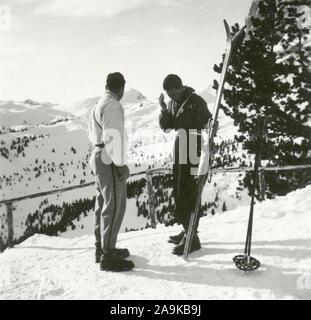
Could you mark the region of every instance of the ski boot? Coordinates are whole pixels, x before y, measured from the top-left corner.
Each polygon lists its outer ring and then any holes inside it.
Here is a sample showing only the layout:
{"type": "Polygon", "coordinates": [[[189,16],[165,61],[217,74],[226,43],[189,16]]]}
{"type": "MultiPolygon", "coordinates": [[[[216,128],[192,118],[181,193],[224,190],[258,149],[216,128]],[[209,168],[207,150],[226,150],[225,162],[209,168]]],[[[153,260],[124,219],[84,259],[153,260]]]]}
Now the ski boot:
{"type": "Polygon", "coordinates": [[[100,270],[103,271],[121,272],[128,271],[132,270],[135,266],[133,262],[122,258],[118,255],[116,250],[104,250],[104,252],[101,257],[100,260],[100,270]]]}
{"type": "Polygon", "coordinates": [[[103,253],[101,248],[101,244],[95,243],[95,263],[99,263],[100,262],[100,258],[103,253]]]}
{"type": "MultiPolygon", "coordinates": [[[[186,234],[185,234],[180,243],[173,249],[172,253],[179,256],[182,256],[184,252],[184,249],[186,241],[186,234]]],[[[201,247],[200,241],[198,236],[196,233],[193,237],[192,243],[191,246],[189,253],[191,253],[200,249],[201,247]]]]}
{"type": "Polygon", "coordinates": [[[184,230],[182,230],[179,234],[174,236],[170,236],[168,242],[171,243],[175,244],[179,244],[183,238],[185,234],[184,230]]]}

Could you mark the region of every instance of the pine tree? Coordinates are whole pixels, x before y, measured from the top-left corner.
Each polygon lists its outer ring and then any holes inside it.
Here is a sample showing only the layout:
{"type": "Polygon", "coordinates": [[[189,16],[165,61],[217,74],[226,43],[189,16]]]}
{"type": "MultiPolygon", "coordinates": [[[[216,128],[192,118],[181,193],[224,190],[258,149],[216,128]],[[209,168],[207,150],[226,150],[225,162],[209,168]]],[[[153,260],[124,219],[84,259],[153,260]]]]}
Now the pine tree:
{"type": "MultiPolygon", "coordinates": [[[[266,116],[267,120],[266,130],[269,139],[263,150],[263,159],[268,159],[273,165],[289,165],[311,163],[309,152],[311,146],[310,139],[310,128],[304,125],[311,115],[310,100],[311,85],[310,76],[310,49],[302,44],[310,34],[310,29],[299,29],[296,21],[298,16],[297,8],[309,1],[299,0],[289,2],[273,0],[259,0],[258,15],[251,18],[253,27],[248,33],[244,41],[237,46],[233,53],[227,76],[227,87],[224,91],[224,102],[221,107],[227,116],[231,117],[239,128],[236,138],[251,155],[256,153],[256,143],[251,138],[256,129],[256,125],[258,116],[266,116]],[[296,43],[294,54],[290,49],[296,43]],[[301,142],[297,143],[297,137],[303,137],[301,142]],[[288,58],[288,51],[292,52],[288,58]]],[[[268,198],[278,194],[284,194],[311,181],[311,173],[301,171],[275,172],[266,172],[265,174],[268,198]]],[[[251,174],[247,174],[244,180],[246,186],[250,187],[251,174]]],[[[222,64],[214,66],[214,71],[221,73],[222,64]]],[[[231,28],[234,35],[239,29],[238,23],[231,28]]],[[[218,89],[218,83],[214,80],[214,88],[218,89]]]]}

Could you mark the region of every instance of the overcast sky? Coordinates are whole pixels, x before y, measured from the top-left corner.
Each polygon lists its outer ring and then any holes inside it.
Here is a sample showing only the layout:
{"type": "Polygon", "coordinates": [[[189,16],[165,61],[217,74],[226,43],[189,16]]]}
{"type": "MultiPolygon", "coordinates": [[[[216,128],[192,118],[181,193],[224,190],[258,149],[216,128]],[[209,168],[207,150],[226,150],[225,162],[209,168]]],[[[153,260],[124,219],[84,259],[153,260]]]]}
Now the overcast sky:
{"type": "Polygon", "coordinates": [[[200,90],[209,86],[217,75],[213,71],[213,64],[219,62],[225,46],[225,32],[223,24],[224,17],[231,24],[238,22],[243,25],[251,4],[252,0],[65,0],[0,0],[0,6],[7,5],[10,10],[11,22],[9,28],[0,27],[0,99],[14,99],[19,100],[27,98],[62,103],[71,103],[80,99],[100,95],[104,91],[105,79],[109,72],[121,71],[127,80],[126,89],[135,88],[152,99],[158,96],[162,89],[163,78],[169,73],[178,73],[186,84],[200,90]]]}

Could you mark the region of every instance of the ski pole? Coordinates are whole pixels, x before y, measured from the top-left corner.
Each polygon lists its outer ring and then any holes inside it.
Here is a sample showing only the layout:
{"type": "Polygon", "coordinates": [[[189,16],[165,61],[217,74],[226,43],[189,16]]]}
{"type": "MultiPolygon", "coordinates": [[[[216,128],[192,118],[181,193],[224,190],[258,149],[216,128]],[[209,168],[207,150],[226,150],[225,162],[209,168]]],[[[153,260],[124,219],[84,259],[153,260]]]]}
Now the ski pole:
{"type": "Polygon", "coordinates": [[[245,251],[244,250],[245,255],[250,256],[251,250],[251,246],[252,230],[253,222],[254,208],[255,200],[256,188],[258,180],[258,171],[260,164],[261,160],[261,156],[263,144],[263,139],[262,137],[264,132],[265,122],[266,119],[259,118],[258,122],[257,129],[259,135],[257,138],[257,142],[259,139],[259,148],[258,148],[255,160],[255,165],[253,177],[253,184],[252,195],[250,213],[249,222],[248,226],[246,242],[245,251]]]}
{"type": "Polygon", "coordinates": [[[257,133],[256,131],[257,138],[257,142],[256,140],[258,146],[255,158],[255,164],[253,176],[253,183],[252,196],[250,210],[248,225],[246,239],[244,254],[243,256],[239,255],[234,257],[233,260],[238,268],[244,271],[253,271],[260,267],[260,262],[256,259],[250,256],[251,252],[251,246],[252,232],[254,209],[256,188],[258,180],[258,173],[260,164],[263,145],[263,135],[265,127],[266,120],[265,116],[264,118],[259,117],[257,124],[257,133]]]}

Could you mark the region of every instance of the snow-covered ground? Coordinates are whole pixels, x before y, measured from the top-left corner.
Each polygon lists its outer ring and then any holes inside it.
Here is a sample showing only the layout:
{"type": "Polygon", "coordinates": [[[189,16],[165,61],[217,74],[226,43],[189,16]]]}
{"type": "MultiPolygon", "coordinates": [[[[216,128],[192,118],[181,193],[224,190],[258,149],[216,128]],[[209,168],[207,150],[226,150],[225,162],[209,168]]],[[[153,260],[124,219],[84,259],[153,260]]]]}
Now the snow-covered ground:
{"type": "Polygon", "coordinates": [[[7,299],[149,299],[311,299],[311,186],[292,192],[286,196],[256,204],[253,235],[252,256],[256,257],[262,264],[261,268],[249,275],[237,270],[232,260],[233,256],[243,253],[249,206],[244,206],[219,214],[202,218],[199,228],[202,249],[190,255],[190,262],[186,262],[181,258],[171,254],[172,246],[167,243],[167,237],[180,231],[179,227],[175,226],[166,228],[160,225],[156,230],[149,229],[141,231],[120,234],[118,243],[119,247],[128,247],[136,267],[132,272],[122,273],[101,272],[94,262],[93,235],[87,234],[74,238],[50,237],[43,235],[35,235],[13,249],[8,249],[0,255],[0,299],[7,299]]]}

